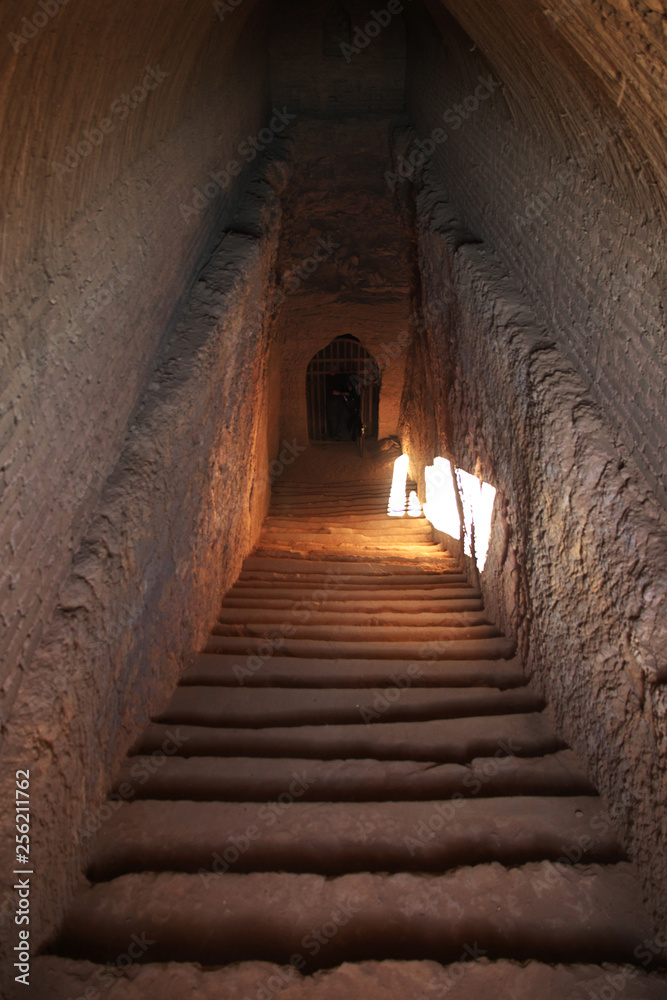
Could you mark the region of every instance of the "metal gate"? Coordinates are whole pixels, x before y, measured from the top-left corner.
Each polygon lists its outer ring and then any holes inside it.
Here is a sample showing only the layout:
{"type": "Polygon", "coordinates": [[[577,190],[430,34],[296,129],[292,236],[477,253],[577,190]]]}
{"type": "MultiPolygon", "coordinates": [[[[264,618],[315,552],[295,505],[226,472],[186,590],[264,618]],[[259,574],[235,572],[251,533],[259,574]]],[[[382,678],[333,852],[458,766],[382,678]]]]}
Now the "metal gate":
{"type": "Polygon", "coordinates": [[[378,425],[379,394],[380,390],[378,365],[374,358],[365,350],[357,338],[347,334],[337,338],[311,359],[307,371],[306,383],[309,439],[314,443],[330,440],[327,427],[327,376],[343,372],[361,377],[361,417],[366,426],[366,439],[377,439],[378,425]]]}

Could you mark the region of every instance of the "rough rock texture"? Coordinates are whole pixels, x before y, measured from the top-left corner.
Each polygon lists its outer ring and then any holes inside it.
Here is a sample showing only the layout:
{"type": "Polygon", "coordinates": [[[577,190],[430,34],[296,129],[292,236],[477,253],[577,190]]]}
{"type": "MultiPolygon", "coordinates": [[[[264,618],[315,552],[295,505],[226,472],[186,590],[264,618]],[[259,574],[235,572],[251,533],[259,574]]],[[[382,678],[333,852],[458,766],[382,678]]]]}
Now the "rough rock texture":
{"type": "Polygon", "coordinates": [[[247,168],[237,144],[265,124],[268,63],[261,16],[249,3],[223,28],[210,3],[191,4],[176,18],[160,4],[123,1],[93,10],[73,1],[49,18],[37,3],[18,2],[2,5],[1,21],[0,119],[6,143],[0,187],[4,218],[0,224],[0,286],[3,321],[0,333],[0,662],[0,720],[9,719],[12,704],[57,599],[57,591],[121,451],[127,427],[166,329],[210,252],[221,227],[229,225],[246,177],[223,188],[208,177],[234,159],[247,168]],[[210,188],[194,210],[195,189],[204,189],[210,188]]]}
{"type": "Polygon", "coordinates": [[[465,231],[431,173],[418,199],[420,262],[423,282],[424,332],[413,352],[412,373],[404,399],[403,441],[418,475],[436,454],[451,454],[458,465],[498,487],[489,558],[480,582],[489,616],[518,638],[523,661],[554,706],[564,735],[589,763],[595,783],[612,803],[611,811],[623,841],[642,867],[646,891],[659,918],[666,920],[667,883],[664,817],[665,804],[664,755],[667,743],[665,632],[667,536],[664,512],[646,488],[642,476],[608,426],[574,370],[521,297],[497,256],[465,231]],[[427,400],[433,407],[433,418],[421,411],[427,400]]]}
{"type": "MultiPolygon", "coordinates": [[[[32,825],[31,860],[34,864],[31,940],[33,948],[52,931],[80,870],[109,780],[146,717],[162,707],[187,656],[199,648],[218,609],[219,595],[234,579],[259,530],[268,503],[268,463],[277,418],[266,390],[269,349],[266,289],[270,286],[280,218],[279,200],[258,173],[236,222],[241,232],[229,232],[202,273],[171,336],[166,341],[128,433],[120,459],[58,595],[58,608],[19,693],[5,745],[2,796],[12,801],[15,769],[30,769],[32,825]]],[[[2,847],[2,871],[11,871],[14,828],[5,820],[2,847]]],[[[284,168],[276,160],[268,171],[277,186],[284,185],[284,168]]],[[[3,901],[3,923],[14,916],[9,895],[3,901]]]]}
{"type": "Polygon", "coordinates": [[[404,19],[400,14],[388,18],[386,9],[381,16],[386,23],[382,31],[376,31],[377,22],[365,0],[346,0],[345,4],[336,4],[329,0],[292,0],[289,4],[276,3],[272,6],[270,40],[270,61],[272,98],[274,102],[288,105],[304,115],[344,115],[400,111],[404,108],[406,56],[404,19]],[[358,29],[365,34],[365,25],[375,21],[366,44],[358,29]],[[335,12],[334,23],[327,29],[328,16],[335,12]],[[341,41],[349,46],[341,50],[341,41]]]}
{"type": "Polygon", "coordinates": [[[549,965],[533,962],[523,964],[506,961],[493,962],[483,959],[471,962],[465,954],[460,962],[445,966],[432,962],[377,962],[347,963],[336,969],[319,972],[311,977],[304,977],[293,967],[260,962],[244,963],[216,970],[203,970],[197,965],[134,966],[126,973],[83,962],[48,958],[39,959],[37,971],[44,986],[34,993],[34,1000],[79,1000],[89,988],[113,1000],[162,1000],[166,991],[172,1000],[188,1000],[195,996],[204,1000],[264,1000],[277,994],[284,1000],[392,1000],[430,1000],[446,996],[452,1000],[475,1000],[491,995],[501,1000],[588,1000],[592,997],[612,996],[624,1000],[662,1000],[667,990],[667,981],[661,976],[650,976],[630,966],[549,965]]]}
{"type": "Polygon", "coordinates": [[[481,0],[446,0],[453,17],[431,2],[438,27],[413,4],[406,7],[409,23],[407,109],[423,140],[440,127],[448,137],[436,143],[434,161],[465,229],[495,249],[549,334],[580,375],[589,393],[635,458],[652,491],[667,505],[665,446],[667,438],[667,358],[664,333],[665,283],[665,182],[664,125],[658,123],[666,105],[667,79],[665,3],[560,0],[546,5],[524,0],[495,5],[481,0]]]}

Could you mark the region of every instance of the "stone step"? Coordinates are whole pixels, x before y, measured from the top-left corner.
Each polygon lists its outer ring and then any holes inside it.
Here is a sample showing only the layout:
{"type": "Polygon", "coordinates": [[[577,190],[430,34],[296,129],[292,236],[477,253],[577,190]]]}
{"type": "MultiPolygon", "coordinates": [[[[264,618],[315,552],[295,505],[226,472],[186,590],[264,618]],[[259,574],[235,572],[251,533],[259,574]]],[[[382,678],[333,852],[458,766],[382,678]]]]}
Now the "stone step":
{"type": "Polygon", "coordinates": [[[284,481],[277,481],[272,488],[272,495],[276,497],[291,496],[300,499],[315,496],[350,497],[361,496],[386,497],[392,485],[392,476],[387,478],[371,481],[350,480],[333,483],[315,483],[300,482],[296,484],[291,484],[284,481]]]}
{"type": "Polygon", "coordinates": [[[405,509],[402,514],[390,517],[388,510],[390,492],[389,488],[384,495],[378,494],[372,497],[314,496],[307,499],[297,499],[281,498],[273,501],[269,511],[269,517],[289,517],[296,523],[307,518],[318,518],[324,523],[330,523],[337,518],[351,515],[360,518],[374,518],[396,522],[412,520],[405,509]]]}
{"type": "Polygon", "coordinates": [[[573,866],[542,862],[507,869],[497,863],[463,867],[445,875],[383,874],[350,874],[337,878],[308,874],[265,873],[225,874],[140,873],[94,885],[77,894],[68,910],[57,946],[60,954],[107,962],[126,952],[132,932],[152,941],[143,958],[152,962],[199,962],[205,965],[254,960],[288,963],[296,954],[303,954],[309,968],[328,968],[342,962],[385,959],[456,960],[471,942],[492,958],[631,963],[643,940],[654,937],[638,887],[637,873],[630,864],[573,866]]]}
{"type": "Polygon", "coordinates": [[[270,517],[288,517],[297,523],[306,518],[318,518],[325,523],[330,523],[335,519],[351,515],[360,519],[373,518],[398,522],[410,520],[406,510],[400,515],[389,517],[388,508],[390,493],[389,488],[383,496],[379,494],[373,497],[314,496],[307,499],[297,499],[282,498],[272,502],[269,512],[270,517]]]}
{"type": "MultiPolygon", "coordinates": [[[[324,555],[331,557],[333,543],[335,546],[335,559],[359,562],[375,556],[387,560],[406,562],[412,565],[416,563],[441,565],[444,551],[438,542],[406,541],[392,541],[385,539],[381,543],[366,539],[342,539],[324,542],[314,539],[309,540],[287,539],[282,543],[260,538],[254,552],[254,556],[277,557],[314,558],[324,555]]],[[[456,565],[453,560],[447,559],[445,567],[456,565]]]]}
{"type": "Polygon", "coordinates": [[[470,798],[419,802],[343,803],[304,803],[298,800],[310,779],[305,775],[294,778],[279,800],[262,804],[148,800],[120,803],[98,834],[88,867],[88,878],[98,882],[134,872],[164,871],[195,872],[212,868],[219,857],[219,872],[275,871],[332,875],[370,871],[389,872],[412,871],[440,873],[459,867],[498,862],[507,866],[547,860],[566,866],[575,863],[612,863],[624,860],[624,854],[612,833],[608,813],[598,797],[520,797],[484,799],[470,798]]]}
{"type": "Polygon", "coordinates": [[[499,688],[517,687],[527,683],[519,658],[447,660],[390,660],[354,658],[347,659],[302,657],[274,655],[262,656],[242,655],[203,653],[193,657],[181,679],[181,684],[219,685],[227,688],[237,686],[307,688],[347,687],[361,690],[379,686],[400,686],[410,680],[412,687],[454,687],[487,686],[499,688]]]}
{"type": "Polygon", "coordinates": [[[258,546],[249,558],[271,560],[275,559],[291,560],[293,566],[298,561],[314,562],[325,557],[332,563],[348,568],[357,564],[367,568],[369,559],[377,560],[378,565],[392,566],[392,570],[402,567],[412,572],[422,570],[426,572],[435,572],[461,569],[458,560],[450,557],[435,543],[428,545],[412,544],[366,548],[353,544],[349,545],[337,544],[333,550],[330,544],[320,546],[312,543],[308,545],[297,545],[289,547],[258,546]]]}
{"type": "Polygon", "coordinates": [[[245,636],[253,638],[262,638],[276,633],[277,626],[281,626],[280,633],[294,640],[325,641],[345,643],[372,643],[431,642],[435,643],[482,639],[504,638],[495,625],[490,625],[484,613],[465,612],[448,615],[449,624],[426,625],[340,624],[295,623],[290,615],[282,614],[272,615],[268,613],[268,620],[260,613],[261,621],[231,624],[218,622],[211,629],[211,637],[245,636]]]}
{"type": "Polygon", "coordinates": [[[283,572],[301,575],[313,573],[322,575],[331,574],[333,578],[345,581],[346,577],[390,578],[395,586],[412,582],[443,583],[455,576],[461,576],[460,571],[445,569],[441,570],[421,569],[414,566],[412,560],[405,562],[386,562],[362,560],[358,562],[327,559],[315,559],[291,558],[284,556],[268,556],[253,555],[244,559],[242,572],[257,571],[283,572]]]}
{"type": "Polygon", "coordinates": [[[239,655],[269,657],[274,653],[286,656],[305,658],[409,660],[509,659],[515,655],[516,643],[501,636],[429,641],[401,641],[395,640],[375,641],[334,641],[294,638],[285,638],[278,628],[273,627],[271,639],[245,636],[209,636],[205,648],[205,653],[229,653],[239,655]]]}
{"type": "MultiPolygon", "coordinates": [[[[294,508],[301,507],[305,509],[314,507],[327,506],[335,510],[350,508],[364,507],[376,514],[387,516],[387,509],[392,489],[392,482],[375,483],[370,490],[357,491],[344,485],[341,489],[304,491],[298,494],[293,491],[275,491],[275,483],[271,496],[271,509],[294,508]]],[[[406,501],[411,493],[418,488],[413,484],[406,487],[406,501]]]]}
{"type": "Polygon", "coordinates": [[[325,594],[313,598],[313,582],[309,579],[305,581],[288,582],[239,580],[228,592],[225,599],[240,599],[248,597],[259,600],[279,599],[293,602],[311,598],[317,602],[336,602],[342,604],[352,601],[382,603],[399,601],[414,607],[420,602],[424,603],[466,599],[482,599],[479,591],[469,585],[455,584],[428,587],[415,585],[409,586],[374,585],[367,590],[362,583],[354,585],[336,583],[335,587],[326,587],[325,594]]]}
{"type": "Polygon", "coordinates": [[[493,755],[499,751],[518,756],[533,757],[563,749],[564,745],[554,732],[546,713],[520,713],[504,716],[469,717],[456,719],[387,723],[380,725],[335,725],[252,728],[219,728],[176,724],[171,726],[154,722],[147,727],[133,749],[133,754],[148,754],[176,742],[182,756],[278,756],[326,759],[361,758],[467,763],[476,757],[493,755]]]}
{"type": "MultiPolygon", "coordinates": [[[[307,507],[316,504],[327,504],[334,507],[353,506],[369,506],[373,511],[386,514],[386,510],[392,485],[390,481],[382,484],[373,484],[372,488],[355,489],[351,486],[343,485],[338,489],[321,489],[297,491],[275,489],[275,483],[272,492],[272,506],[286,505],[307,507]]],[[[406,487],[406,499],[411,490],[406,487]]]]}
{"type": "Polygon", "coordinates": [[[404,597],[388,595],[383,599],[375,594],[367,597],[357,591],[333,594],[328,601],[308,601],[302,592],[277,590],[268,591],[232,588],[222,602],[222,608],[246,608],[274,610],[290,610],[311,607],[320,612],[343,613],[353,610],[357,613],[395,612],[409,614],[436,613],[463,610],[483,610],[483,600],[471,589],[454,590],[446,598],[414,600],[408,599],[409,591],[404,597]]]}
{"type": "Polygon", "coordinates": [[[291,525],[285,527],[285,532],[313,529],[320,530],[335,529],[339,527],[361,530],[367,528],[395,530],[402,529],[406,532],[430,529],[430,524],[425,518],[413,519],[407,513],[397,516],[388,516],[386,503],[380,509],[365,505],[332,506],[321,503],[298,507],[271,508],[269,516],[273,524],[291,520],[291,525]]]}
{"type": "Polygon", "coordinates": [[[272,726],[337,725],[399,721],[413,721],[471,716],[500,715],[541,711],[544,707],[544,700],[529,688],[515,688],[502,691],[494,688],[411,688],[411,679],[406,677],[403,688],[397,685],[386,689],[330,689],[300,690],[272,688],[229,689],[209,686],[184,686],[177,688],[165,709],[154,717],[154,721],[167,723],[171,722],[204,726],[228,726],[260,728],[272,726]]]}
{"type": "Polygon", "coordinates": [[[379,611],[365,613],[359,609],[353,610],[349,607],[344,611],[329,611],[304,607],[282,609],[258,608],[231,608],[224,602],[217,619],[218,624],[262,624],[266,625],[280,624],[286,621],[321,626],[332,626],[327,635],[336,636],[342,626],[354,626],[377,627],[381,626],[410,627],[454,627],[489,625],[489,619],[481,609],[470,610],[466,609],[460,610],[451,607],[433,612],[414,609],[408,612],[379,611]]]}
{"type": "MultiPolygon", "coordinates": [[[[312,497],[304,502],[285,497],[272,500],[268,516],[272,520],[283,520],[292,525],[298,524],[310,520],[326,525],[346,520],[354,520],[366,523],[409,523],[420,519],[410,517],[406,512],[401,516],[389,517],[388,513],[389,489],[384,497],[380,497],[372,504],[363,499],[356,501],[312,497]]],[[[420,520],[426,520],[422,515],[420,520]]]]}
{"type": "MultiPolygon", "coordinates": [[[[125,972],[122,965],[112,967],[46,955],[34,959],[30,991],[30,1000],[73,1000],[77,998],[100,1000],[102,985],[109,1000],[267,1000],[283,995],[286,1000],[435,1000],[480,1000],[489,996],[497,1000],[663,1000],[667,995],[667,975],[620,964],[548,964],[533,960],[521,963],[505,960],[492,961],[482,956],[484,949],[468,944],[450,965],[431,961],[395,961],[346,963],[337,968],[321,970],[314,975],[302,974],[306,959],[297,953],[292,964],[279,965],[265,962],[243,962],[203,969],[199,963],[144,964],[125,972]]],[[[131,960],[128,945],[135,955],[144,948],[149,959],[151,946],[146,938],[126,941],[125,951],[114,957],[131,960]]],[[[309,944],[308,955],[318,941],[309,944]]]]}
{"type": "Polygon", "coordinates": [[[308,532],[293,532],[287,533],[261,532],[257,545],[259,549],[294,547],[298,549],[314,545],[337,551],[341,547],[372,547],[380,552],[385,549],[391,549],[404,547],[413,550],[436,551],[443,554],[439,544],[430,534],[421,532],[417,535],[412,532],[408,534],[399,532],[366,534],[362,531],[350,529],[346,532],[330,532],[326,533],[308,532]]]}
{"type": "Polygon", "coordinates": [[[296,778],[303,778],[301,801],[415,801],[450,797],[454,795],[491,797],[517,795],[588,795],[594,791],[584,770],[571,749],[533,758],[510,757],[500,747],[493,757],[474,759],[467,765],[408,761],[380,761],[369,759],[328,761],[293,758],[184,757],[162,755],[157,758],[136,756],[127,758],[114,787],[115,796],[127,801],[138,799],[187,799],[197,801],[265,802],[285,795],[296,778]]]}
{"type": "Polygon", "coordinates": [[[388,538],[399,540],[422,540],[433,541],[434,536],[429,522],[422,520],[397,521],[388,517],[384,523],[364,523],[360,521],[347,524],[324,524],[316,519],[302,521],[297,524],[290,524],[285,520],[274,520],[269,518],[263,524],[261,533],[263,537],[282,543],[285,539],[316,538],[325,542],[341,538],[352,538],[367,537],[382,541],[388,538]]]}
{"type": "Polygon", "coordinates": [[[462,572],[451,571],[446,574],[434,574],[431,578],[424,573],[419,576],[401,576],[400,580],[390,574],[386,576],[349,575],[346,571],[338,573],[279,572],[255,570],[253,571],[242,571],[236,583],[235,588],[285,585],[288,589],[299,588],[326,587],[327,592],[362,590],[367,592],[372,590],[379,593],[404,593],[408,596],[418,591],[439,593],[449,588],[471,586],[462,572]]]}
{"type": "Polygon", "coordinates": [[[387,518],[383,523],[359,521],[345,524],[323,523],[318,519],[302,519],[296,524],[288,519],[272,518],[268,517],[262,527],[262,535],[280,540],[285,538],[316,537],[324,540],[341,537],[356,537],[360,535],[380,538],[391,537],[412,539],[417,538],[433,539],[432,526],[424,519],[399,519],[387,518]]]}
{"type": "Polygon", "coordinates": [[[357,497],[375,497],[381,500],[387,497],[392,485],[392,478],[388,476],[387,480],[363,481],[356,480],[340,481],[332,483],[309,484],[305,482],[293,484],[277,481],[272,488],[272,495],[276,497],[293,497],[300,500],[316,496],[349,499],[357,497]]]}
{"type": "MultiPolygon", "coordinates": [[[[290,490],[276,489],[278,483],[274,483],[272,490],[271,506],[278,506],[297,503],[302,503],[306,505],[316,502],[328,502],[332,503],[343,502],[365,502],[368,498],[373,498],[375,511],[386,516],[386,511],[392,484],[389,480],[387,483],[375,483],[372,489],[366,492],[350,492],[346,485],[337,490],[320,490],[304,491],[298,494],[290,490]]],[[[406,491],[406,495],[417,489],[413,483],[406,491]]]]}

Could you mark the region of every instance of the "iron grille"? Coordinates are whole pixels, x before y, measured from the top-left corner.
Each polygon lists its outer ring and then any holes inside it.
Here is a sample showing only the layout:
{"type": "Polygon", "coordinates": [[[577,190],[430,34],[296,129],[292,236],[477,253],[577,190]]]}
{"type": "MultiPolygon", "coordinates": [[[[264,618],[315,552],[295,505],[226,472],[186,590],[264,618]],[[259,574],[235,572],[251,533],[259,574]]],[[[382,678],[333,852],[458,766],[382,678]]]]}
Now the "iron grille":
{"type": "Polygon", "coordinates": [[[306,382],[309,438],[311,442],[320,442],[330,440],[327,425],[327,376],[342,372],[363,376],[361,396],[361,410],[362,420],[366,426],[366,439],[378,439],[379,382],[370,380],[378,370],[376,361],[365,349],[356,338],[350,335],[344,335],[337,338],[312,358],[308,366],[306,382]]]}

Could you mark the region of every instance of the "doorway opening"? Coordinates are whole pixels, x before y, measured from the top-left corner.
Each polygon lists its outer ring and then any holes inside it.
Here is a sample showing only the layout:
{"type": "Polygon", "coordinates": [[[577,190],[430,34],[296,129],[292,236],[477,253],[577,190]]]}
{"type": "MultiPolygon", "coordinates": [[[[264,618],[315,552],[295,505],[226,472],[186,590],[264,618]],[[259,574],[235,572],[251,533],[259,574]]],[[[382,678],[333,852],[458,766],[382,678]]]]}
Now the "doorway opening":
{"type": "Polygon", "coordinates": [[[358,393],[361,420],[366,426],[365,440],[377,440],[380,385],[380,374],[377,362],[356,337],[346,334],[336,338],[326,347],[312,358],[308,366],[306,381],[308,424],[309,439],[312,443],[329,441],[338,439],[330,426],[331,421],[327,419],[327,410],[331,411],[331,395],[334,376],[347,375],[358,393]]]}

